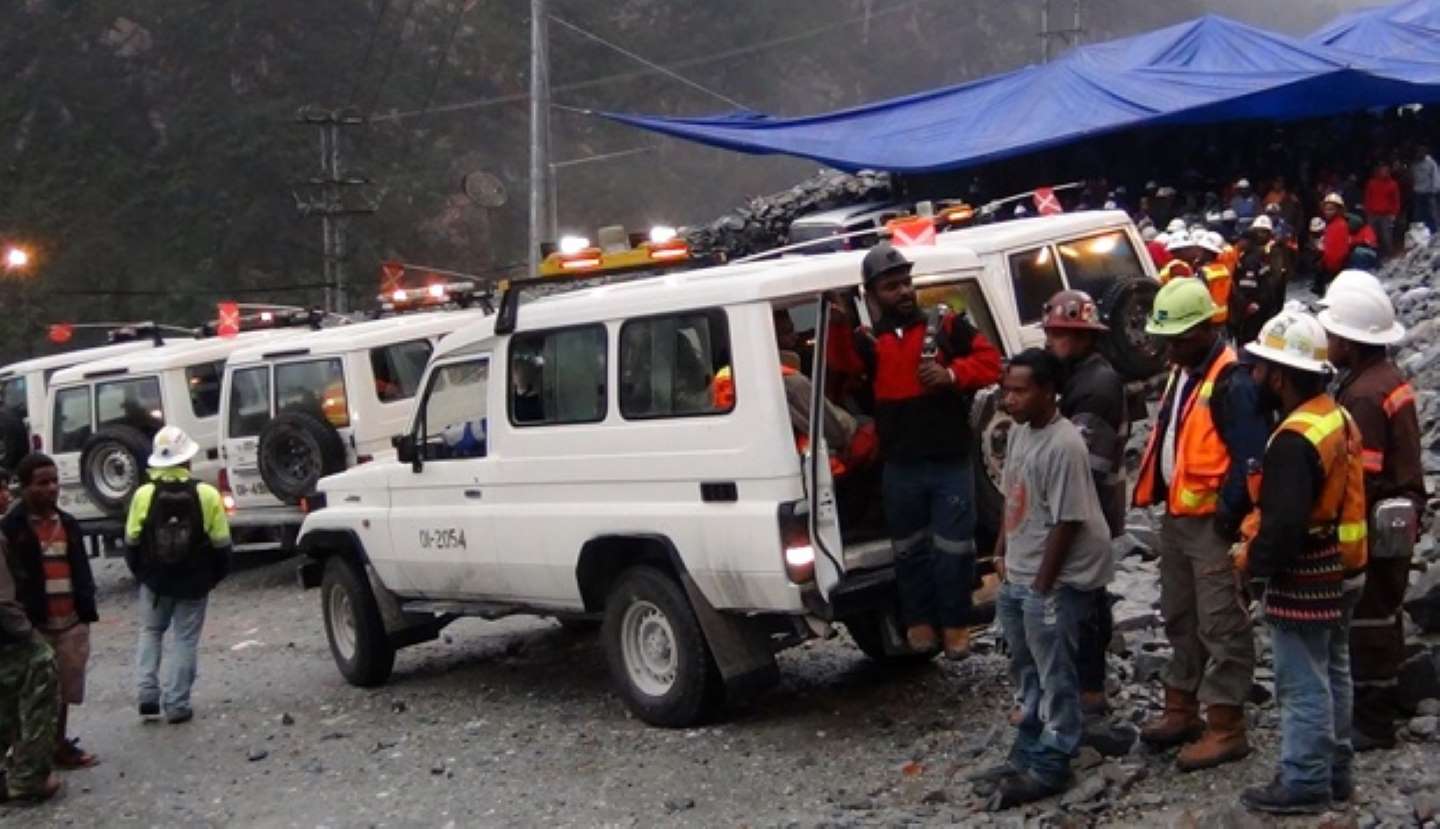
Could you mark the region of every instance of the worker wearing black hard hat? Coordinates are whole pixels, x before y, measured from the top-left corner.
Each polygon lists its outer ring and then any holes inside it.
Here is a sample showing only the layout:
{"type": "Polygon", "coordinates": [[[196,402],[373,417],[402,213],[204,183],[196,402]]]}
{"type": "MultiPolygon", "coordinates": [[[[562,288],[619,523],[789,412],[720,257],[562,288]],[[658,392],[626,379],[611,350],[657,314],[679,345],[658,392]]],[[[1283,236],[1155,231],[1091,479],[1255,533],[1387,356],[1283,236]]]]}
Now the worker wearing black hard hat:
{"type": "Polygon", "coordinates": [[[939,647],[942,630],[946,655],[956,660],[968,656],[971,595],[975,572],[975,534],[976,512],[969,423],[971,393],[1000,380],[1000,354],[962,315],[921,310],[911,279],[912,262],[886,241],[869,251],[861,267],[866,290],[879,312],[873,331],[857,331],[855,346],[873,378],[876,426],[883,459],[883,497],[887,522],[895,553],[901,615],[910,648],[924,652],[939,647]]]}

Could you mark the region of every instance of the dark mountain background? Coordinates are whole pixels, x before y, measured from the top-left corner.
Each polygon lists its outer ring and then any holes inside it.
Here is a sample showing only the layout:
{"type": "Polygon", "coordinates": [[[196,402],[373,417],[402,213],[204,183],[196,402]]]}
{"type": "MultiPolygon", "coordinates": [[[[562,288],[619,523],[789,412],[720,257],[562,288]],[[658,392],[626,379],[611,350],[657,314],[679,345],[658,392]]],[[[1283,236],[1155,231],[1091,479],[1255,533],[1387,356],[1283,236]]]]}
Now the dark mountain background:
{"type": "MultiPolygon", "coordinates": [[[[390,257],[474,272],[511,269],[526,258],[528,2],[512,0],[12,0],[0,41],[0,241],[23,242],[37,254],[29,277],[0,276],[0,361],[46,349],[42,322],[149,318],[194,324],[222,297],[313,304],[320,292],[292,287],[321,282],[319,221],[296,214],[293,183],[319,173],[317,128],[295,123],[301,105],[350,106],[373,116],[368,124],[344,130],[342,148],[347,173],[368,176],[385,192],[379,213],[350,222],[351,302],[364,307],[377,288],[377,261],[390,257]],[[464,176],[484,170],[499,177],[508,194],[501,207],[478,207],[460,192],[464,176]]],[[[641,148],[644,152],[559,169],[556,184],[560,228],[585,232],[616,221],[631,227],[702,222],[754,194],[774,191],[814,172],[815,164],[794,159],[741,156],[640,133],[573,110],[600,109],[700,115],[742,106],[783,115],[821,112],[1015,68],[1039,57],[1039,0],[938,0],[614,0],[606,3],[551,0],[551,55],[553,159],[558,162],[641,148]],[[722,100],[648,68],[566,25],[589,31],[730,99],[722,100]]],[[[1353,0],[1086,0],[1087,41],[1131,34],[1213,11],[1299,35],[1358,3],[1353,0]]],[[[1059,26],[1069,20],[1069,2],[1053,0],[1059,26]]]]}

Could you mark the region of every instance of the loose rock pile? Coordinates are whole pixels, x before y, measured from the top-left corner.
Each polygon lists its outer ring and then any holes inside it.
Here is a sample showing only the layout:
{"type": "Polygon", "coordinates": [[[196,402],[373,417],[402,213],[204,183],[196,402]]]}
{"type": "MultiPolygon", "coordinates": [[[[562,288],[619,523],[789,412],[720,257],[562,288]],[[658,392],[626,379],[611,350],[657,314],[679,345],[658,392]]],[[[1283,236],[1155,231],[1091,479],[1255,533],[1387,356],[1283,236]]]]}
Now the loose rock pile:
{"type": "Polygon", "coordinates": [[[885,172],[861,171],[853,175],[835,171],[823,171],[815,176],[779,193],[752,198],[747,204],[728,213],[708,224],[686,229],[685,236],[693,251],[699,256],[718,255],[727,260],[762,252],[786,244],[790,224],[797,218],[815,212],[867,201],[888,199],[892,194],[891,176],[885,172]]]}

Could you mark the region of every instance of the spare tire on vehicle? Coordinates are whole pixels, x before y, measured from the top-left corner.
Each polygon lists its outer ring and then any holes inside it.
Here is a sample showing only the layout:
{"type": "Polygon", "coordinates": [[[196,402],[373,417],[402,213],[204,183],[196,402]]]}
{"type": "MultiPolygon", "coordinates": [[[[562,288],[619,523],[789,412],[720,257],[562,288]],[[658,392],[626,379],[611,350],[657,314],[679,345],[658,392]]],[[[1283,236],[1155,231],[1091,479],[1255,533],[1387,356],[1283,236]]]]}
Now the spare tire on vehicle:
{"type": "Polygon", "coordinates": [[[973,435],[972,461],[977,520],[976,531],[976,543],[982,558],[988,557],[1003,528],[1004,495],[1001,490],[1001,477],[1004,466],[1009,432],[1015,421],[999,406],[1001,396],[999,387],[992,387],[978,392],[972,405],[971,423],[973,435]]]}
{"type": "Polygon", "coordinates": [[[1145,327],[1160,285],[1149,277],[1118,281],[1100,300],[1100,309],[1110,332],[1101,339],[1101,350],[1114,367],[1126,380],[1143,380],[1153,376],[1166,368],[1164,342],[1145,333],[1145,327]]]}
{"type": "Polygon", "coordinates": [[[28,431],[23,421],[8,411],[0,411],[0,468],[13,471],[19,462],[29,451],[29,442],[28,431]]]}
{"type": "Polygon", "coordinates": [[[283,411],[267,424],[259,436],[257,458],[260,475],[272,494],[280,500],[293,505],[298,503],[302,497],[313,494],[320,478],[343,471],[348,464],[344,442],[337,430],[320,415],[304,410],[283,411]]]}
{"type": "Polygon", "coordinates": [[[143,432],[131,426],[116,424],[102,427],[84,442],[80,462],[80,476],[82,485],[93,503],[106,515],[114,517],[123,515],[133,494],[144,481],[151,441],[143,432]]]}

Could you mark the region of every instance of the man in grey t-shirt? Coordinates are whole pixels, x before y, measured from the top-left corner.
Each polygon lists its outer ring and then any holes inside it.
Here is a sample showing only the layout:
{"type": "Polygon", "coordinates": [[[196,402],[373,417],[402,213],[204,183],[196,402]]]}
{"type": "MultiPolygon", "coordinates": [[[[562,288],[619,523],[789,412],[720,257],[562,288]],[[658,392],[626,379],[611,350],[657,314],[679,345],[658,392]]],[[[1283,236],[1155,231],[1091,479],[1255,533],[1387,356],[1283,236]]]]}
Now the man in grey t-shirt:
{"type": "Polygon", "coordinates": [[[1094,613],[1098,594],[1113,577],[1109,530],[1091,478],[1088,449],[1077,428],[1058,413],[1057,398],[1061,366],[1057,357],[1040,349],[1030,349],[1012,358],[1003,378],[1004,406],[1017,423],[1010,433],[1002,485],[1006,498],[1004,530],[996,551],[997,568],[1004,578],[997,611],[1011,655],[1011,674],[1020,698],[1020,719],[1006,766],[996,770],[996,789],[988,805],[994,811],[1056,795],[1071,785],[1070,759],[1078,753],[1083,727],[1076,662],[1079,632],[1094,613]]]}

